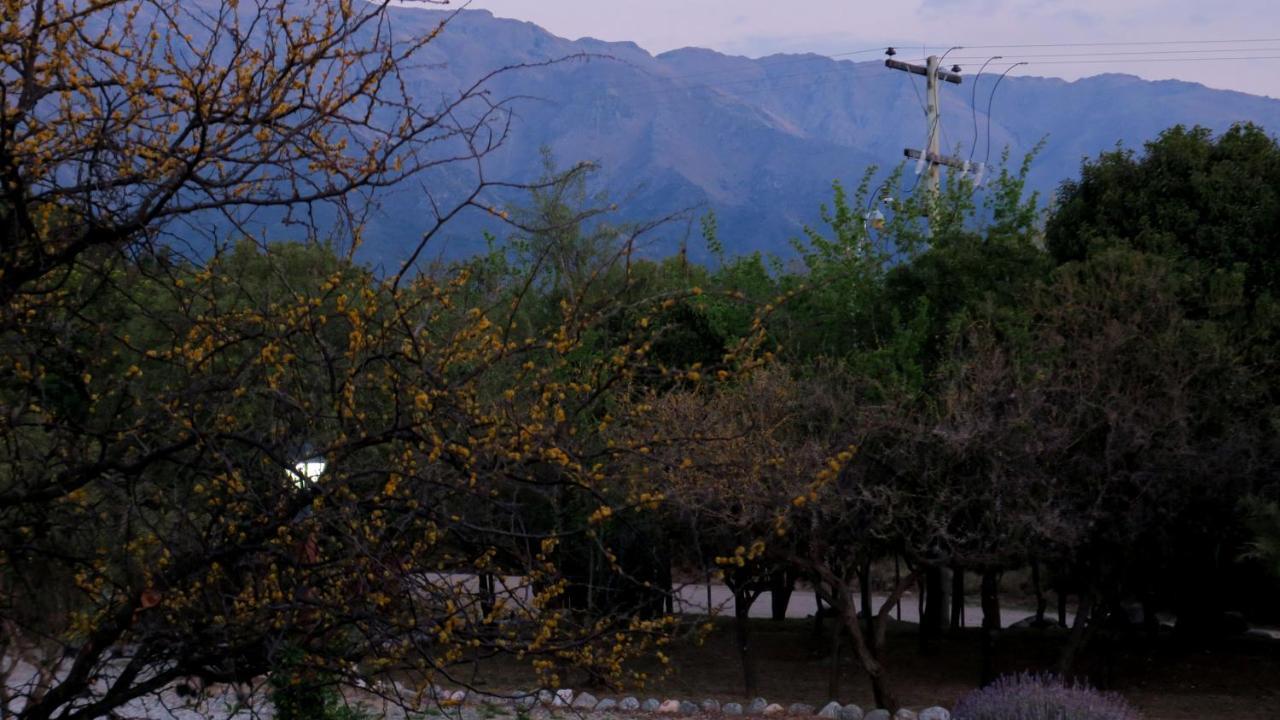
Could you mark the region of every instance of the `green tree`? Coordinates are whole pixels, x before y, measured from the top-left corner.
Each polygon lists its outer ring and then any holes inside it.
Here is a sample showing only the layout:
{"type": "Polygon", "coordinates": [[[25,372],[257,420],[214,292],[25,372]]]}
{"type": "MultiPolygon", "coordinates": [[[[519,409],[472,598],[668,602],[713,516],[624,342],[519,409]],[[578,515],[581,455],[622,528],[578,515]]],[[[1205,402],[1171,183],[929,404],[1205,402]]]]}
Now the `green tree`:
{"type": "Polygon", "coordinates": [[[1046,227],[1047,247],[1058,262],[1084,259],[1098,248],[1122,243],[1139,250],[1170,256],[1208,271],[1231,272],[1241,268],[1245,276],[1246,293],[1251,299],[1265,293],[1275,296],[1280,288],[1280,246],[1275,242],[1280,221],[1280,145],[1259,126],[1240,123],[1215,138],[1208,128],[1175,126],[1145,145],[1141,154],[1120,148],[1083,163],[1080,180],[1065,181],[1059,189],[1057,206],[1046,227]]]}
{"type": "MultiPolygon", "coordinates": [[[[1180,606],[1180,628],[1212,629],[1226,593],[1250,597],[1246,566],[1230,567],[1220,547],[1240,548],[1247,535],[1239,505],[1252,486],[1246,479],[1258,467],[1274,461],[1274,440],[1280,402],[1280,311],[1275,303],[1280,286],[1280,246],[1275,242],[1280,221],[1280,144],[1260,127],[1242,123],[1217,136],[1204,128],[1172,127],[1139,151],[1118,149],[1083,163],[1080,179],[1066,182],[1060,187],[1058,204],[1046,227],[1046,244],[1055,261],[1070,266],[1108,257],[1111,263],[1127,249],[1150,267],[1164,267],[1161,293],[1173,293],[1185,323],[1195,323],[1213,339],[1200,346],[1206,366],[1229,355],[1232,371],[1221,376],[1235,380],[1193,395],[1199,408],[1214,404],[1214,397],[1231,399],[1219,404],[1215,419],[1198,427],[1189,440],[1199,452],[1212,453],[1204,438],[1253,437],[1253,452],[1219,473],[1209,486],[1217,488],[1191,516],[1163,524],[1164,538],[1154,549],[1175,549],[1168,565],[1151,574],[1165,603],[1180,606]],[[1222,427],[1233,427],[1235,436],[1221,434],[1222,427]]],[[[1172,359],[1182,348],[1161,356],[1172,359]]]]}

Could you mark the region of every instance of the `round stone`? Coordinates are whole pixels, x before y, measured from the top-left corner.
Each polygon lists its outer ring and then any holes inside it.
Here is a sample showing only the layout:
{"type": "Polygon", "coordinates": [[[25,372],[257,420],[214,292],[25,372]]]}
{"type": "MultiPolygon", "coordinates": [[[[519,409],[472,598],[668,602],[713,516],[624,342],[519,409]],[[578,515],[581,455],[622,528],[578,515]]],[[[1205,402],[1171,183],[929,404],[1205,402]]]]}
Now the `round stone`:
{"type": "Polygon", "coordinates": [[[611,698],[606,698],[599,701],[594,708],[595,711],[607,711],[612,710],[618,707],[619,703],[615,700],[611,698]]]}
{"type": "Polygon", "coordinates": [[[641,702],[634,697],[628,696],[619,702],[618,709],[622,711],[631,712],[638,711],[641,707],[641,702]]]}
{"type": "Polygon", "coordinates": [[[731,702],[723,705],[721,709],[724,715],[733,716],[738,716],[743,715],[744,711],[741,704],[731,702]]]}
{"type": "Polygon", "coordinates": [[[917,720],[951,720],[950,712],[945,708],[938,706],[934,706],[921,711],[917,720]]]}
{"type": "Polygon", "coordinates": [[[660,708],[661,704],[657,699],[651,698],[647,698],[641,705],[640,709],[645,712],[655,712],[660,708]]]}
{"type": "Polygon", "coordinates": [[[849,704],[844,706],[837,711],[837,720],[864,720],[864,713],[860,706],[853,704],[849,704]]]}
{"type": "Polygon", "coordinates": [[[805,716],[814,715],[815,709],[812,705],[801,703],[794,703],[788,706],[787,711],[790,715],[805,716]]]}

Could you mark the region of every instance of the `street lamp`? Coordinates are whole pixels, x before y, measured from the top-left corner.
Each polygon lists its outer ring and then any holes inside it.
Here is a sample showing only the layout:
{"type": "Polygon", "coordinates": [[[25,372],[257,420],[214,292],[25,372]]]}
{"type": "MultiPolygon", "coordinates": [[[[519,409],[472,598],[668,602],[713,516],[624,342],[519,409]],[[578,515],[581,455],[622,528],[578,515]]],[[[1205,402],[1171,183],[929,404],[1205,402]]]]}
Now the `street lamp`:
{"type": "Polygon", "coordinates": [[[287,471],[289,478],[298,489],[304,489],[318,480],[325,470],[326,464],[323,457],[317,455],[296,463],[293,468],[287,471]]]}

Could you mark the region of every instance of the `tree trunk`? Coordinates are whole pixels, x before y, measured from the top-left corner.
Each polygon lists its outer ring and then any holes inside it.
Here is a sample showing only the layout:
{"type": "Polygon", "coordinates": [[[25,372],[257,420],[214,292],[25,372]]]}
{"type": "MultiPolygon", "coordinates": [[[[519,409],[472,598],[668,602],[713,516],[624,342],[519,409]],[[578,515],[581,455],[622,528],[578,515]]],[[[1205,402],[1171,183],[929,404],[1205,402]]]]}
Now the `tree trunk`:
{"type": "Polygon", "coordinates": [[[953,567],[951,602],[951,610],[950,625],[953,633],[958,633],[964,626],[965,593],[964,586],[965,570],[961,567],[953,567]]]}
{"type": "Polygon", "coordinates": [[[1123,631],[1126,635],[1130,633],[1132,627],[1129,622],[1127,613],[1122,605],[1118,601],[1114,603],[1106,603],[1101,606],[1105,609],[1105,619],[1095,623],[1100,629],[1094,632],[1098,638],[1094,641],[1098,648],[1098,654],[1101,659],[1101,672],[1093,674],[1096,687],[1100,690],[1109,690],[1114,688],[1115,679],[1115,659],[1114,644],[1117,633],[1116,620],[1124,622],[1123,631]]]}
{"type": "Polygon", "coordinates": [[[1089,618],[1093,608],[1093,602],[1092,591],[1082,591],[1079,605],[1067,645],[1063,649],[1059,661],[1058,674],[1064,677],[1068,676],[1075,663],[1078,653],[1083,646],[1086,635],[1086,628],[1090,625],[1089,618]]]}
{"type": "Polygon", "coordinates": [[[862,563],[859,574],[859,582],[861,613],[864,623],[867,636],[871,636],[874,631],[871,584],[870,576],[871,566],[870,559],[862,563]]]}
{"type": "Polygon", "coordinates": [[[924,575],[920,574],[917,578],[917,624],[918,652],[924,654],[928,652],[929,639],[925,621],[928,590],[924,575]]]}
{"type": "Polygon", "coordinates": [[[815,593],[823,593],[824,586],[831,591],[824,594],[838,613],[838,624],[842,624],[850,639],[854,650],[871,683],[876,704],[895,713],[900,707],[898,699],[891,687],[887,671],[882,661],[886,639],[886,630],[890,614],[896,604],[900,602],[905,589],[917,580],[918,574],[914,570],[910,576],[896,585],[874,619],[873,633],[869,636],[865,634],[854,596],[855,589],[849,579],[838,575],[828,567],[815,562],[814,570],[819,580],[815,585],[815,593]]]}
{"type": "Polygon", "coordinates": [[[992,570],[985,570],[982,575],[981,592],[981,602],[983,613],[981,639],[982,647],[982,664],[980,684],[986,686],[995,680],[995,648],[997,635],[1001,628],[999,596],[999,572],[992,570]]]}
{"type": "Polygon", "coordinates": [[[824,602],[817,589],[817,581],[814,582],[815,592],[815,610],[811,636],[811,645],[814,647],[820,647],[824,641],[824,602]]]}
{"type": "Polygon", "coordinates": [[[921,629],[922,641],[923,644],[923,632],[925,613],[927,587],[923,576],[920,576],[917,580],[917,620],[921,629]]]}
{"type": "Polygon", "coordinates": [[[835,623],[831,641],[831,653],[828,680],[828,698],[833,699],[839,697],[840,685],[840,661],[842,646],[842,636],[843,630],[840,623],[835,623]]]}
{"type": "Polygon", "coordinates": [[[901,705],[892,689],[886,668],[878,658],[882,655],[883,641],[877,642],[874,636],[866,636],[863,631],[863,625],[859,617],[849,588],[844,588],[839,593],[840,607],[836,608],[839,613],[840,621],[852,640],[853,647],[870,681],[877,706],[896,712],[901,705]]]}
{"type": "Polygon", "coordinates": [[[479,578],[482,613],[487,617],[492,617],[496,604],[496,583],[494,575],[490,573],[480,573],[479,578]]]}
{"type": "Polygon", "coordinates": [[[663,592],[662,602],[667,615],[671,615],[675,613],[674,600],[674,587],[671,563],[672,554],[669,539],[663,541],[663,547],[664,551],[659,570],[661,587],[663,592]]]}
{"type": "Polygon", "coordinates": [[[596,578],[597,553],[596,548],[589,546],[587,550],[587,573],[586,586],[584,590],[585,604],[585,609],[589,616],[594,615],[596,605],[597,597],[601,590],[596,578]]]}
{"type": "Polygon", "coordinates": [[[890,686],[888,676],[882,666],[876,673],[870,675],[874,698],[877,706],[888,709],[896,713],[901,706],[896,696],[890,686]]]}
{"type": "Polygon", "coordinates": [[[744,694],[749,697],[755,696],[758,691],[758,678],[756,662],[750,640],[750,631],[749,612],[755,598],[748,589],[739,587],[734,590],[735,626],[735,635],[741,663],[743,676],[744,694]]]}
{"type": "Polygon", "coordinates": [[[714,614],[713,589],[713,579],[710,567],[704,569],[706,590],[706,605],[708,618],[714,614]]]}
{"type": "MultiPolygon", "coordinates": [[[[894,559],[894,586],[896,587],[900,585],[901,581],[901,569],[899,556],[895,554],[894,559]]],[[[901,601],[896,606],[896,612],[897,620],[901,623],[902,617],[901,601]]]]}
{"type": "Polygon", "coordinates": [[[1036,612],[1034,624],[1036,628],[1041,628],[1046,627],[1047,623],[1045,617],[1047,606],[1047,599],[1043,589],[1039,559],[1032,559],[1031,563],[1033,587],[1036,600],[1036,612]]]}
{"type": "Polygon", "coordinates": [[[1059,627],[1064,628],[1068,626],[1066,618],[1068,599],[1065,591],[1060,588],[1057,591],[1057,605],[1058,623],[1059,627]]]}
{"type": "Polygon", "coordinates": [[[930,566],[925,569],[925,580],[926,588],[924,613],[921,624],[921,652],[927,654],[935,651],[939,635],[946,630],[948,623],[948,599],[946,569],[938,566],[930,566]]]}
{"type": "Polygon", "coordinates": [[[781,570],[774,573],[771,577],[771,615],[773,620],[781,621],[786,619],[788,606],[796,585],[796,578],[792,572],[781,570]]]}

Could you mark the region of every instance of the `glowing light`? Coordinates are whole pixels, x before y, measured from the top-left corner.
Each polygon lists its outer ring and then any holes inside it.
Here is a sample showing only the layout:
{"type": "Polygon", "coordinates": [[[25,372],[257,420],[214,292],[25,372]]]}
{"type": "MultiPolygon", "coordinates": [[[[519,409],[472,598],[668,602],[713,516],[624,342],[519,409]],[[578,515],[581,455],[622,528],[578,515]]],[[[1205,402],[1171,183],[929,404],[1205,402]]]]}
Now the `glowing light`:
{"type": "Polygon", "coordinates": [[[317,481],[324,472],[326,464],[322,457],[314,457],[295,464],[294,468],[288,471],[288,476],[298,488],[303,488],[317,481]]]}

